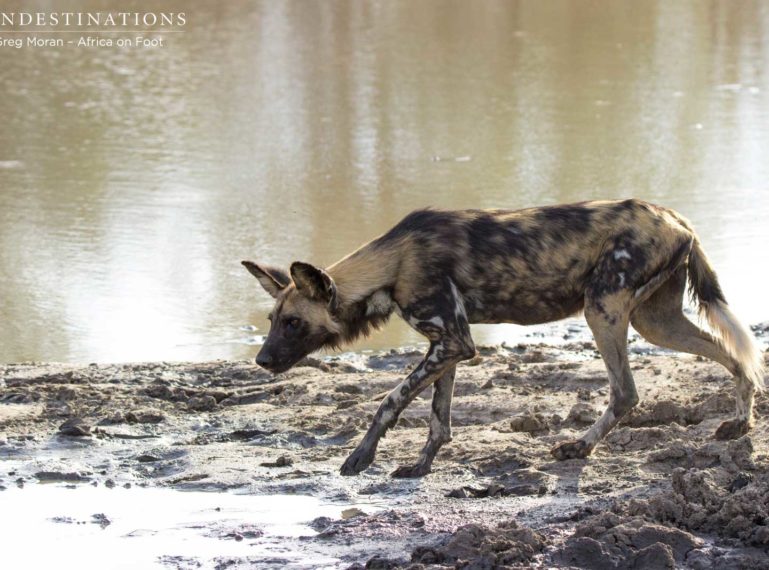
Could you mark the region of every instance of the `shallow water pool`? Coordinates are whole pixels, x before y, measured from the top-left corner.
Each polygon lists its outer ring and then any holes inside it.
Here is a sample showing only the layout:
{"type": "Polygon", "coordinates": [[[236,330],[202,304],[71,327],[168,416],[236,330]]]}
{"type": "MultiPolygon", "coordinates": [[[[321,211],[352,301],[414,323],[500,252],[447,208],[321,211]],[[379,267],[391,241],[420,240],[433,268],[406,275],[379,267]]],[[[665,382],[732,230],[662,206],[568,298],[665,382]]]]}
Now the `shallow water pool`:
{"type": "Polygon", "coordinates": [[[319,517],[342,518],[344,509],[357,508],[369,513],[379,509],[373,505],[345,505],[324,503],[310,496],[290,495],[257,496],[228,493],[188,492],[154,488],[112,488],[84,486],[33,485],[22,489],[10,488],[0,494],[0,534],[3,538],[3,566],[7,568],[50,568],[87,570],[153,568],[212,568],[225,559],[245,559],[259,567],[319,568],[337,566],[340,561],[330,556],[297,548],[302,538],[318,534],[307,524],[319,517]]]}

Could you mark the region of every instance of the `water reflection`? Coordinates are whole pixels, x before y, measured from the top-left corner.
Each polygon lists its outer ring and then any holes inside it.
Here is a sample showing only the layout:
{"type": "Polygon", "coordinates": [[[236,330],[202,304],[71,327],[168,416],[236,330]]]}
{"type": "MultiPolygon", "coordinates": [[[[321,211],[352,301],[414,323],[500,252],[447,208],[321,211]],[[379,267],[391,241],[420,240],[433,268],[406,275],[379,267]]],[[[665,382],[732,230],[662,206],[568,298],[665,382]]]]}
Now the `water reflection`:
{"type": "MultiPolygon", "coordinates": [[[[0,360],[118,360],[244,358],[254,353],[241,326],[253,323],[263,333],[269,300],[238,264],[245,257],[285,266],[296,258],[327,265],[387,228],[414,207],[516,207],[597,198],[637,196],[677,208],[696,224],[736,312],[751,322],[769,318],[769,303],[763,294],[769,202],[769,6],[760,2],[587,2],[485,1],[291,2],[196,4],[167,2],[188,14],[188,31],[168,39],[165,50],[0,49],[1,112],[0,161],[0,360]]],[[[363,346],[388,346],[418,339],[403,326],[393,325],[363,346]]],[[[50,2],[7,2],[5,9],[48,10],[50,2]]],[[[127,9],[124,2],[83,2],[83,9],[127,9]]]]}

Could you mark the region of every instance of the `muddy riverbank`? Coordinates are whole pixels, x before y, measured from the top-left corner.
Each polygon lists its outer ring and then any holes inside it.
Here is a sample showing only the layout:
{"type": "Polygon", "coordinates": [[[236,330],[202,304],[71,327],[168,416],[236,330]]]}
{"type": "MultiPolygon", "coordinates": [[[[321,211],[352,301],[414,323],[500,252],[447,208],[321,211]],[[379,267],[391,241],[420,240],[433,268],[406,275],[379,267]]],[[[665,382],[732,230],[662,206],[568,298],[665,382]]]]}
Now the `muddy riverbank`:
{"type": "MultiPolygon", "coordinates": [[[[420,352],[408,350],[309,361],[273,379],[249,362],[167,363],[80,366],[32,363],[0,366],[0,500],[12,496],[16,510],[43,482],[131,493],[140,501],[154,488],[188,491],[191,504],[201,491],[233,498],[232,493],[271,497],[270,511],[281,512],[280,496],[311,496],[324,513],[286,498],[285,505],[302,531],[270,532],[269,514],[250,522],[246,511],[235,526],[226,526],[214,516],[199,524],[196,533],[222,540],[223,547],[197,552],[172,542],[155,562],[167,568],[333,567],[491,568],[528,566],[602,568],[752,568],[769,566],[769,399],[758,395],[756,429],[736,441],[714,441],[714,429],[734,412],[733,384],[723,368],[699,358],[655,351],[636,340],[631,342],[633,368],[642,402],[587,460],[554,461],[548,452],[553,444],[582,432],[604,408],[609,393],[604,368],[591,342],[579,340],[556,347],[540,344],[481,348],[478,357],[459,366],[453,412],[454,440],[441,451],[430,475],[420,480],[397,480],[388,476],[397,466],[414,461],[426,437],[431,391],[417,398],[381,444],[375,465],[358,477],[340,477],[339,467],[362,435],[382,398],[420,358],[420,352]],[[233,550],[228,546],[233,539],[246,547],[233,550]]],[[[755,327],[766,347],[769,326],[755,327]]],[[[105,520],[121,519],[104,505],[105,520]]],[[[53,503],[49,515],[67,518],[53,503]]]]}

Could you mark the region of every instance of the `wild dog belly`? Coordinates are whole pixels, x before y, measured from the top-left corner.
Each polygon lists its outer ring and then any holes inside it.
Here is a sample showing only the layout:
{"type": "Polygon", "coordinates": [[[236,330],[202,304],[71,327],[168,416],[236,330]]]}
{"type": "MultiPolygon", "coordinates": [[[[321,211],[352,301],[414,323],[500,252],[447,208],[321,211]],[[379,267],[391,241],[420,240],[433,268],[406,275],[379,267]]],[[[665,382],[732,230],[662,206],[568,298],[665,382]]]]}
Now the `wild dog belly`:
{"type": "Polygon", "coordinates": [[[584,306],[584,289],[580,287],[575,288],[573,284],[563,283],[550,288],[534,289],[525,287],[513,288],[508,291],[472,290],[465,295],[465,308],[470,323],[510,323],[526,325],[544,323],[562,319],[579,312],[584,306]]]}

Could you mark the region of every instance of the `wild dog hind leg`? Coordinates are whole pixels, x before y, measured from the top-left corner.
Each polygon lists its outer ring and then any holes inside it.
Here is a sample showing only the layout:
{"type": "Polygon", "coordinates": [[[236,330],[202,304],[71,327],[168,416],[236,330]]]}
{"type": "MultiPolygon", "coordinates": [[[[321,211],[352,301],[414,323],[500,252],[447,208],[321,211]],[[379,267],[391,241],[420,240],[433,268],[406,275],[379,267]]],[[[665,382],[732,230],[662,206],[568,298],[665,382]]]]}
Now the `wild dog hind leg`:
{"type": "Polygon", "coordinates": [[[755,385],[746,375],[739,364],[717,341],[712,335],[696,326],[682,313],[683,297],[686,286],[686,268],[682,267],[647,300],[638,306],[631,318],[632,325],[647,341],[660,346],[678,351],[700,355],[721,364],[734,375],[736,386],[736,418],[724,421],[715,433],[717,439],[733,439],[746,434],[753,425],[753,410],[755,385]]]}
{"type": "Polygon", "coordinates": [[[595,446],[618,422],[624,415],[638,403],[638,397],[627,356],[627,337],[629,314],[621,292],[611,298],[603,298],[591,301],[589,297],[585,307],[585,317],[592,331],[599,351],[602,356],[608,373],[610,386],[609,405],[603,414],[587,432],[577,440],[565,442],[557,445],[550,452],[557,459],[583,458],[590,455],[595,446]]]}

